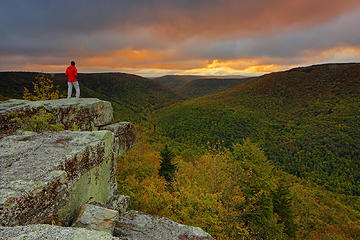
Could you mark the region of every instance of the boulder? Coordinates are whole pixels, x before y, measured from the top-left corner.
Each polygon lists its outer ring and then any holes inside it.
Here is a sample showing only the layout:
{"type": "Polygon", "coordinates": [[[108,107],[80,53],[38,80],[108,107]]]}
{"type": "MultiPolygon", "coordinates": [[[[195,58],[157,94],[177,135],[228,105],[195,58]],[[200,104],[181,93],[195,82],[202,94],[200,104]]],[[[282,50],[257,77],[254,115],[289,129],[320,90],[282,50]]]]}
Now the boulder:
{"type": "Polygon", "coordinates": [[[120,238],[114,237],[109,233],[85,229],[81,228],[63,227],[52,225],[45,225],[39,224],[37,225],[33,225],[10,227],[0,227],[0,239],[9,240],[7,239],[18,240],[24,240],[22,239],[31,240],[47,239],[56,240],[115,240],[120,238]]]}
{"type": "Polygon", "coordinates": [[[116,166],[114,148],[114,133],[105,130],[92,132],[82,131],[69,131],[36,133],[19,131],[13,135],[5,137],[0,140],[0,210],[0,225],[9,226],[29,224],[46,223],[50,217],[55,217],[58,221],[69,222],[75,217],[81,205],[87,202],[95,201],[106,204],[112,197],[117,189],[115,177],[116,166]]]}
{"type": "Polygon", "coordinates": [[[119,195],[114,195],[109,201],[106,205],[106,207],[112,209],[116,210],[121,214],[125,213],[127,209],[129,206],[130,202],[130,198],[129,196],[119,195]]]}
{"type": "Polygon", "coordinates": [[[73,126],[74,122],[80,130],[96,130],[101,126],[109,124],[113,121],[113,110],[110,102],[104,101],[94,98],[72,98],[68,99],[64,99],[40,101],[31,101],[16,99],[9,100],[0,102],[0,133],[15,128],[15,124],[10,122],[11,117],[8,114],[12,112],[16,113],[20,112],[24,112],[24,117],[31,116],[40,112],[40,110],[44,109],[48,112],[52,113],[54,117],[53,123],[64,123],[65,129],[69,129],[73,126]]]}
{"type": "Polygon", "coordinates": [[[201,228],[183,225],[162,217],[157,217],[145,214],[135,211],[130,211],[120,216],[119,220],[116,222],[114,235],[119,237],[123,240],[212,240],[213,238],[208,233],[204,232],[201,228]]]}
{"type": "Polygon", "coordinates": [[[75,227],[81,227],[89,229],[102,231],[107,232],[112,234],[114,232],[115,220],[120,216],[118,211],[90,204],[84,204],[81,208],[79,214],[77,218],[74,222],[72,226],[75,227]]]}

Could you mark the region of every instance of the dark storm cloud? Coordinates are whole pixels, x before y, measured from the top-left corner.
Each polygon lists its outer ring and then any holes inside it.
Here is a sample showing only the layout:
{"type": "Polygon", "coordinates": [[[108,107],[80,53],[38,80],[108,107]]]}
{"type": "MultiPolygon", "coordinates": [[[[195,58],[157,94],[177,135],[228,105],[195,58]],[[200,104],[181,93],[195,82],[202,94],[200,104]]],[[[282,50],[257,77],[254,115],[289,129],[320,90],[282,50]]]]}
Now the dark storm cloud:
{"type": "Polygon", "coordinates": [[[316,26],[311,28],[298,30],[290,30],[279,33],[275,35],[249,38],[231,39],[224,41],[215,41],[200,45],[193,44],[189,44],[182,50],[194,56],[205,58],[215,57],[214,58],[228,59],[240,57],[252,57],[271,56],[277,58],[295,56],[308,49],[317,49],[330,48],[339,45],[349,45],[360,46],[360,29],[356,23],[360,22],[360,15],[358,10],[350,14],[329,22],[320,26],[316,26]]]}

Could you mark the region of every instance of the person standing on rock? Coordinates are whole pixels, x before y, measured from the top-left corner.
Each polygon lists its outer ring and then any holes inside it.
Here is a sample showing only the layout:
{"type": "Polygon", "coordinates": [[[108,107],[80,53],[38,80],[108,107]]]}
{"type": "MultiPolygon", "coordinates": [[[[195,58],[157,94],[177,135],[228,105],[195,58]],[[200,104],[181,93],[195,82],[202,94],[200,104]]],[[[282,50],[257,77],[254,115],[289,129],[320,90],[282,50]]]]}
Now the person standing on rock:
{"type": "Polygon", "coordinates": [[[77,69],[75,66],[75,62],[73,61],[71,61],[71,65],[68,67],[67,68],[65,74],[67,76],[68,80],[68,94],[67,98],[71,98],[73,85],[75,87],[76,91],[76,98],[79,98],[80,96],[80,89],[78,81],[78,76],[77,69]]]}

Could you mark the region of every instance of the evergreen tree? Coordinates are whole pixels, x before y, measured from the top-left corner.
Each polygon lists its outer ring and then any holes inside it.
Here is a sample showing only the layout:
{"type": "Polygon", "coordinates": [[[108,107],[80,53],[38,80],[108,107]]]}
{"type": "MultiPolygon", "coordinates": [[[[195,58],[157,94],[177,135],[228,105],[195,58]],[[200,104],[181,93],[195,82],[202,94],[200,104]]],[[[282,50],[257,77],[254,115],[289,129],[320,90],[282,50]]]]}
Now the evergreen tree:
{"type": "Polygon", "coordinates": [[[177,169],[177,168],[176,164],[173,164],[172,161],[174,159],[175,155],[168,147],[166,144],[165,146],[160,152],[160,156],[161,160],[160,164],[159,175],[165,178],[165,180],[169,183],[173,181],[174,179],[175,173],[177,169]]]}
{"type": "Polygon", "coordinates": [[[279,222],[284,224],[284,231],[288,236],[291,239],[296,239],[296,234],[297,226],[295,220],[296,215],[292,205],[293,198],[292,197],[288,186],[287,186],[282,182],[280,182],[277,188],[273,193],[273,202],[274,212],[280,217],[279,222]]]}

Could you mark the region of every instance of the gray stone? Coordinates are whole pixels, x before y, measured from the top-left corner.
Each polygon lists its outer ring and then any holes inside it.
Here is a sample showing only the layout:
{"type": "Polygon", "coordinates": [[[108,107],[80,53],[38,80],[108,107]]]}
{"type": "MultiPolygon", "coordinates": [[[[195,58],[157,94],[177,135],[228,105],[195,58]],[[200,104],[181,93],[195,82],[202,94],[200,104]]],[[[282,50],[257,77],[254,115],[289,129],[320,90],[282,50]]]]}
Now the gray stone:
{"type": "Polygon", "coordinates": [[[122,214],[126,212],[126,211],[129,206],[130,202],[130,198],[129,196],[119,195],[114,195],[109,201],[106,205],[108,208],[116,210],[120,213],[122,214]]]}
{"type": "Polygon", "coordinates": [[[118,211],[90,204],[84,204],[81,208],[79,214],[77,218],[74,222],[72,226],[75,227],[81,227],[89,229],[102,231],[107,232],[112,234],[114,232],[115,220],[120,216],[118,211]]]}
{"type": "Polygon", "coordinates": [[[99,129],[104,130],[108,130],[113,132],[115,136],[118,136],[123,135],[130,131],[133,131],[133,126],[128,122],[119,122],[117,123],[112,124],[104,126],[103,126],[99,129]]]}
{"type": "Polygon", "coordinates": [[[170,220],[166,218],[152,216],[135,211],[129,211],[122,215],[116,223],[114,235],[119,237],[124,240],[212,240],[213,238],[208,233],[204,232],[201,228],[183,225],[170,220]]]}
{"type": "Polygon", "coordinates": [[[47,225],[37,224],[39,225],[34,225],[11,227],[0,227],[0,239],[9,240],[45,240],[45,239],[50,240],[115,240],[120,238],[114,237],[108,233],[80,228],[64,227],[57,226],[51,225],[47,225]]]}
{"type": "Polygon", "coordinates": [[[116,188],[115,172],[116,168],[114,149],[114,135],[111,131],[77,132],[70,131],[37,133],[20,131],[13,135],[5,137],[0,140],[0,172],[0,225],[10,226],[39,223],[46,223],[51,216],[55,216],[58,221],[71,221],[76,215],[81,205],[87,202],[94,201],[106,204],[114,194],[116,188]]]}
{"type": "Polygon", "coordinates": [[[116,150],[117,154],[121,154],[129,149],[136,144],[136,137],[134,131],[133,125],[131,123],[127,122],[118,122],[120,123],[115,123],[113,124],[100,127],[101,130],[108,130],[113,132],[115,136],[116,146],[120,146],[116,150]]]}
{"type": "Polygon", "coordinates": [[[10,122],[11,118],[7,115],[11,112],[17,113],[18,112],[24,112],[25,116],[31,116],[40,112],[42,108],[54,115],[54,119],[52,123],[62,123],[65,125],[65,129],[70,129],[74,123],[78,126],[80,130],[96,130],[101,126],[109,124],[113,121],[113,110],[110,102],[104,101],[94,98],[72,98],[70,99],[64,99],[40,101],[29,101],[17,99],[13,99],[0,102],[0,132],[6,132],[7,130],[16,128],[14,123],[10,122]]]}

